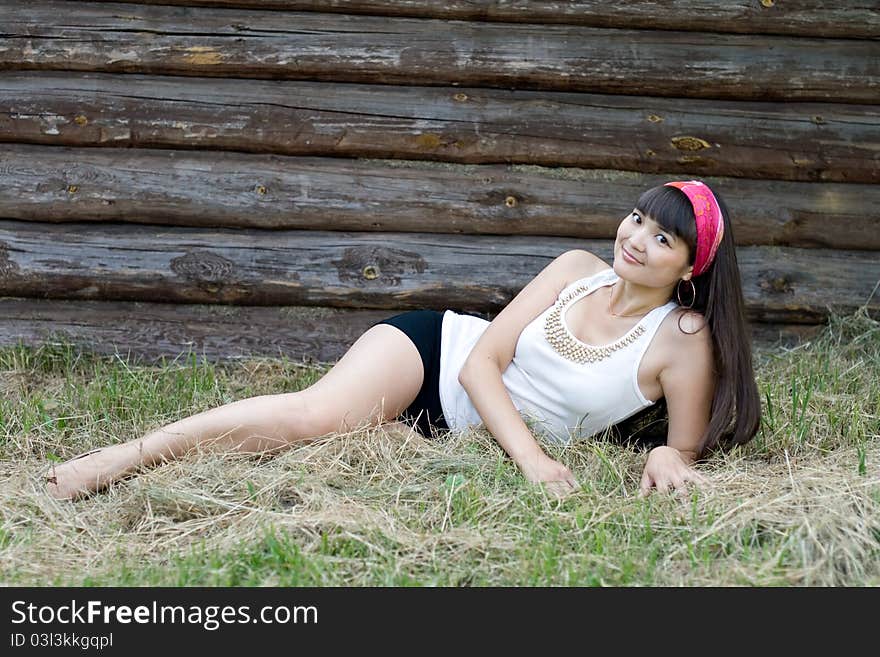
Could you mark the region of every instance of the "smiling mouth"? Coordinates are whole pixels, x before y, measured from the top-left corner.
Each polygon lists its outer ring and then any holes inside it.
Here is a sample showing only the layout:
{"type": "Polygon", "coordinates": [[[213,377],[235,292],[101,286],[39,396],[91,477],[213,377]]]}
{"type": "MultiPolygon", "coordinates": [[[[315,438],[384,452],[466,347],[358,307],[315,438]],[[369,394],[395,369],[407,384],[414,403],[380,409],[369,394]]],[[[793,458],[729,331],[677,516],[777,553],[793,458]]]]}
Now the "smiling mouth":
{"type": "Polygon", "coordinates": [[[632,254],[623,247],[621,247],[623,252],[632,260],[638,263],[639,264],[643,264],[635,258],[632,254]]]}

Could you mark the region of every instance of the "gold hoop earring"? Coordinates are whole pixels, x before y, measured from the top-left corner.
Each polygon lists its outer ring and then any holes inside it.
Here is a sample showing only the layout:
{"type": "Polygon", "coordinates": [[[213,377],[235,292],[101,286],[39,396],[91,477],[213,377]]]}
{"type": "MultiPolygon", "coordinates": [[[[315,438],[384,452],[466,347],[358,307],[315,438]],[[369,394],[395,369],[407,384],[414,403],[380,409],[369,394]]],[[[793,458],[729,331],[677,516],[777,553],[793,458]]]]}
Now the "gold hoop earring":
{"type": "Polygon", "coordinates": [[[688,309],[693,308],[694,304],[696,300],[696,290],[692,278],[685,282],[690,283],[692,290],[692,298],[689,306],[682,303],[680,292],[680,284],[686,281],[680,280],[676,288],[676,292],[677,298],[679,305],[683,307],[688,309]]]}

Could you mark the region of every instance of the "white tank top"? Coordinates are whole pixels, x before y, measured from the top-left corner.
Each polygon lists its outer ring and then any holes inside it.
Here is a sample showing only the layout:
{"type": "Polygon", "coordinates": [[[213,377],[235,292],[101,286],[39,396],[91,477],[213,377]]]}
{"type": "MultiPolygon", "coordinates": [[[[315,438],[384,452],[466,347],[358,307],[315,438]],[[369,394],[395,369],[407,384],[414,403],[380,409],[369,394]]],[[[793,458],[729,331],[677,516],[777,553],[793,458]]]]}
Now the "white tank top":
{"type": "MultiPolygon", "coordinates": [[[[672,301],[649,312],[624,336],[610,345],[591,347],[574,337],[565,321],[566,310],[577,300],[601,287],[613,284],[619,277],[610,268],[573,282],[560,292],[555,303],[526,326],[519,336],[512,362],[502,374],[502,379],[514,405],[529,428],[554,442],[568,442],[589,437],[655,403],[643,396],[638,384],[638,371],[641,360],[662,321],[678,305],[672,301]],[[589,351],[603,349],[607,357],[590,361],[589,351]]],[[[490,322],[482,318],[446,310],[442,321],[439,392],[443,415],[450,429],[454,431],[482,424],[482,419],[457,378],[468,355],[490,322]]]]}

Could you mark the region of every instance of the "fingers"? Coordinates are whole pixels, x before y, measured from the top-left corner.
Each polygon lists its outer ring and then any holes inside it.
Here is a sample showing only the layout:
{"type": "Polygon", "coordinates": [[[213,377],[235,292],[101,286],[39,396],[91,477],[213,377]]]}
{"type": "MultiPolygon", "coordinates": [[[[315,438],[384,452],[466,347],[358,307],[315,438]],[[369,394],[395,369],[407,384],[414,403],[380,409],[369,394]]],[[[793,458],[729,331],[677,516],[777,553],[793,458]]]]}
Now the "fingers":
{"type": "Polygon", "coordinates": [[[554,478],[547,483],[552,483],[556,490],[563,492],[562,493],[567,494],[579,488],[579,485],[571,471],[567,467],[561,466],[556,476],[559,478],[554,478]]]}
{"type": "Polygon", "coordinates": [[[640,484],[640,496],[643,497],[647,496],[650,492],[654,482],[646,468],[643,472],[640,484]]]}
{"type": "Polygon", "coordinates": [[[564,479],[566,480],[558,480],[543,482],[543,485],[546,491],[561,499],[571,494],[579,487],[577,483],[572,480],[564,479]]]}
{"type": "Polygon", "coordinates": [[[564,497],[571,490],[567,483],[560,481],[552,481],[550,482],[544,482],[544,487],[547,492],[554,495],[555,497],[560,498],[564,497]]]}
{"type": "Polygon", "coordinates": [[[680,475],[682,482],[682,486],[686,486],[688,483],[692,483],[697,486],[708,485],[709,481],[706,477],[697,471],[689,468],[689,469],[680,475]]]}
{"type": "Polygon", "coordinates": [[[697,486],[701,486],[708,485],[709,481],[705,476],[690,468],[687,472],[678,472],[665,477],[652,478],[648,472],[643,472],[639,493],[640,497],[644,497],[650,493],[652,488],[662,493],[677,492],[682,492],[686,490],[690,484],[697,486]]]}

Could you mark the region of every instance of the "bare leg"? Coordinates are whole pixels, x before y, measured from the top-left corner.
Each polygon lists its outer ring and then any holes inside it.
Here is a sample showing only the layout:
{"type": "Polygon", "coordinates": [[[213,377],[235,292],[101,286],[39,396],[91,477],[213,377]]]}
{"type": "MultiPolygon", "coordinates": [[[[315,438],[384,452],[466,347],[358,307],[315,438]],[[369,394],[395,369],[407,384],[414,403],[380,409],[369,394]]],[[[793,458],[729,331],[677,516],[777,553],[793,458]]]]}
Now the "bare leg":
{"type": "Polygon", "coordinates": [[[276,452],[298,442],[310,440],[333,433],[393,420],[414,400],[422,384],[423,367],[417,350],[408,337],[396,328],[388,325],[377,325],[364,333],[332,369],[313,385],[300,392],[258,396],[234,402],[190,416],[127,442],[107,447],[89,455],[50,468],[47,474],[49,493],[58,498],[68,499],[99,490],[142,467],[147,467],[178,458],[196,447],[222,451],[236,451],[252,453],[276,452]]]}

